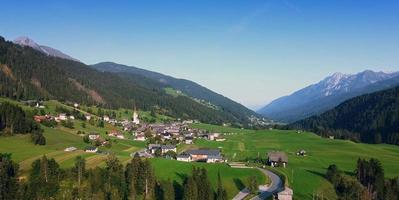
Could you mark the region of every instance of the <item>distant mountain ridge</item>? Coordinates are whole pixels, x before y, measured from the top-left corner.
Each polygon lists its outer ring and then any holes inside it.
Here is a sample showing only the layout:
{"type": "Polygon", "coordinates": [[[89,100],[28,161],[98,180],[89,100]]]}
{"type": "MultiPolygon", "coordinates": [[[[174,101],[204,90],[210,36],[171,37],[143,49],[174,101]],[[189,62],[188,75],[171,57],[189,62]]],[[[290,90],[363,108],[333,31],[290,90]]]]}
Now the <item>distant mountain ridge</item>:
{"type": "Polygon", "coordinates": [[[385,72],[376,72],[369,70],[368,70],[355,74],[349,74],[335,73],[319,82],[297,91],[290,95],[279,98],[262,108],[257,112],[267,117],[278,120],[287,122],[291,122],[305,118],[325,111],[332,108],[346,100],[355,96],[361,95],[366,93],[373,92],[395,86],[398,82],[399,78],[399,72],[393,72],[389,73],[385,72]]]}
{"type": "Polygon", "coordinates": [[[13,39],[13,43],[23,46],[28,46],[45,54],[49,56],[57,57],[61,58],[75,61],[80,62],[79,60],[72,57],[64,53],[59,50],[46,46],[37,44],[35,41],[27,37],[23,36],[21,37],[19,37],[14,40],[13,39]]]}
{"type": "Polygon", "coordinates": [[[139,68],[132,66],[128,66],[111,62],[103,62],[98,64],[90,65],[94,68],[100,71],[107,72],[117,73],[123,76],[140,75],[155,81],[161,85],[161,87],[171,87],[182,92],[187,95],[194,98],[207,101],[219,107],[224,111],[229,113],[238,118],[242,120],[248,120],[249,117],[254,116],[259,117],[259,115],[253,111],[238,103],[230,99],[212,91],[207,88],[200,85],[192,81],[188,80],[175,78],[170,76],[155,72],[139,68]]]}

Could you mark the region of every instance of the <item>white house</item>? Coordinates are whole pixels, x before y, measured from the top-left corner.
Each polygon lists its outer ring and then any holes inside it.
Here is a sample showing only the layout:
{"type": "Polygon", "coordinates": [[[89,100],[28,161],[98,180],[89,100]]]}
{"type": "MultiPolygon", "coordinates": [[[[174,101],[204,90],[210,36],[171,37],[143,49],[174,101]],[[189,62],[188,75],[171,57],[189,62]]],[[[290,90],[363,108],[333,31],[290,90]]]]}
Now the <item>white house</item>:
{"type": "Polygon", "coordinates": [[[177,152],[177,149],[175,145],[161,145],[161,150],[163,154],[169,151],[177,152]]]}
{"type": "Polygon", "coordinates": [[[100,136],[97,134],[90,134],[89,137],[90,140],[95,140],[99,138],[100,136]]]}
{"type": "Polygon", "coordinates": [[[85,117],[88,122],[91,118],[91,116],[90,115],[86,115],[85,117]]]}
{"type": "Polygon", "coordinates": [[[79,104],[78,103],[74,103],[74,107],[77,108],[79,107],[79,104]]]}
{"type": "Polygon", "coordinates": [[[106,123],[107,122],[110,120],[109,116],[105,115],[104,114],[103,119],[106,123]]]}
{"type": "Polygon", "coordinates": [[[185,137],[185,144],[193,144],[193,137],[185,137]]]}

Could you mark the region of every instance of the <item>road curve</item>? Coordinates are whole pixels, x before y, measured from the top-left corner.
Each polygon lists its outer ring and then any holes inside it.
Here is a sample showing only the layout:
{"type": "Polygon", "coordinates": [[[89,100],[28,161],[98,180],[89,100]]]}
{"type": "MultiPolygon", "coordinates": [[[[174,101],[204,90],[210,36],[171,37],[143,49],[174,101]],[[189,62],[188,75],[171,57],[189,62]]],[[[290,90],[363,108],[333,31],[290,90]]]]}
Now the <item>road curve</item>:
{"type": "Polygon", "coordinates": [[[254,197],[250,200],[263,200],[267,198],[277,192],[283,191],[284,190],[284,186],[282,181],[280,177],[271,171],[266,169],[258,168],[260,171],[270,178],[271,182],[271,184],[269,188],[266,189],[268,190],[262,191],[261,192],[261,193],[255,197],[254,197]]]}

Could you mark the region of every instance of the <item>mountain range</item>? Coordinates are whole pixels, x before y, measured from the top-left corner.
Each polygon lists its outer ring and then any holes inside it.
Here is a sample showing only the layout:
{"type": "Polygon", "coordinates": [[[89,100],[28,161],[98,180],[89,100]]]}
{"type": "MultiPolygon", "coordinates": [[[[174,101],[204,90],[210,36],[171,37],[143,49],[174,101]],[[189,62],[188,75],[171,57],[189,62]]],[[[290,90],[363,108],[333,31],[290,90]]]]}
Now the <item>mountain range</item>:
{"type": "Polygon", "coordinates": [[[158,73],[111,63],[102,63],[91,66],[86,65],[67,55],[58,50],[38,44],[29,38],[19,38],[10,43],[0,36],[0,71],[1,95],[15,99],[56,99],[62,101],[78,102],[85,104],[98,105],[104,107],[117,108],[121,107],[130,108],[137,105],[137,108],[184,119],[197,119],[204,122],[216,124],[231,123],[240,126],[246,126],[251,123],[253,117],[260,115],[227,98],[189,80],[178,79],[158,73]],[[170,87],[183,95],[172,95],[166,90],[170,87]]]}
{"type": "Polygon", "coordinates": [[[279,98],[262,108],[257,112],[267,117],[284,122],[291,122],[303,119],[311,116],[320,114],[336,106],[346,100],[356,96],[385,89],[399,85],[399,72],[376,72],[369,70],[368,70],[355,74],[349,74],[335,73],[319,82],[297,91],[290,95],[279,98]]]}

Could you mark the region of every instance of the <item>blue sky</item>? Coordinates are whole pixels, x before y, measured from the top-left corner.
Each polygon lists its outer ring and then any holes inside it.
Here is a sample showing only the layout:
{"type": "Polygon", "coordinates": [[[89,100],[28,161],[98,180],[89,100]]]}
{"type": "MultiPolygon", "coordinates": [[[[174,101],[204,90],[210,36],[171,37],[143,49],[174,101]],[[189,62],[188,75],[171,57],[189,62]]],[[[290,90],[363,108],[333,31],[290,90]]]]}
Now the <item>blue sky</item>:
{"type": "Polygon", "coordinates": [[[93,0],[77,1],[36,1],[0,0],[0,35],[10,40],[20,36],[27,36],[39,43],[56,48],[88,64],[92,64],[103,61],[109,61],[136,66],[195,81],[213,90],[252,108],[262,105],[276,98],[318,81],[326,76],[335,72],[353,73],[367,69],[390,71],[399,70],[399,1],[350,0],[334,1],[252,0],[195,0],[188,0],[97,1],[93,0]]]}

